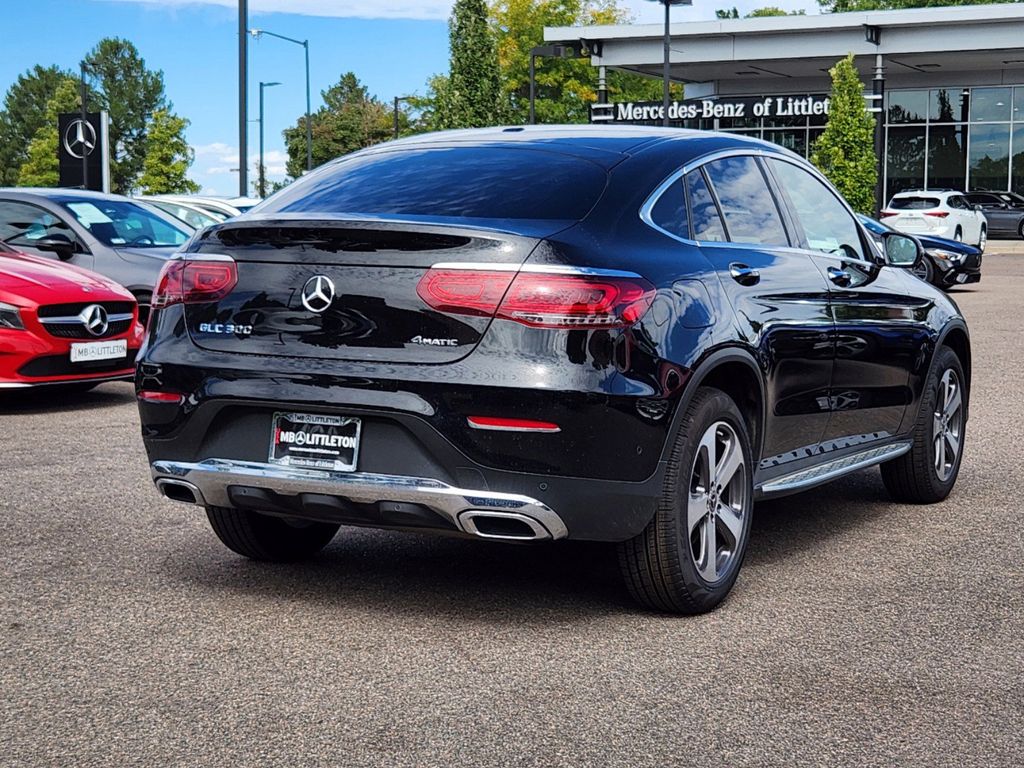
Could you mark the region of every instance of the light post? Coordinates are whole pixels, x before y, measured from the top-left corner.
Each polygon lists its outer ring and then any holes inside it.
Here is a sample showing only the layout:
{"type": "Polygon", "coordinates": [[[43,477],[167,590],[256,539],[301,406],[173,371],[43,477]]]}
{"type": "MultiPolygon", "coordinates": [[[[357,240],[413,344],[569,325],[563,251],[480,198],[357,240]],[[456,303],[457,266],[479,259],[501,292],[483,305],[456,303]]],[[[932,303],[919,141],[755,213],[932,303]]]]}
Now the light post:
{"type": "Polygon", "coordinates": [[[692,0],[654,0],[665,6],[663,48],[663,125],[667,128],[670,124],[669,112],[670,98],[670,82],[671,78],[670,65],[670,15],[671,7],[675,5],[692,5],[692,0]]]}
{"type": "Polygon", "coordinates": [[[564,58],[571,58],[575,56],[575,50],[570,46],[559,44],[553,44],[533,47],[530,51],[529,60],[529,125],[536,124],[535,103],[536,96],[535,65],[535,60],[539,57],[564,58]]]}
{"type": "Polygon", "coordinates": [[[247,11],[248,7],[247,0],[239,0],[238,37],[238,51],[239,61],[238,65],[239,81],[239,153],[240,161],[239,180],[240,196],[245,197],[248,193],[247,153],[248,149],[248,120],[247,63],[248,45],[247,30],[248,16],[247,11]]]}
{"type": "Polygon", "coordinates": [[[306,113],[305,117],[306,129],[307,172],[313,169],[312,153],[311,99],[310,80],[309,49],[309,41],[296,39],[265,30],[257,29],[252,29],[248,31],[254,38],[259,39],[262,35],[266,35],[299,45],[304,48],[305,62],[306,96],[306,113]]]}
{"type": "MultiPolygon", "coordinates": [[[[81,72],[80,117],[84,131],[87,124],[87,109],[88,87],[86,78],[87,70],[87,66],[84,60],[80,63],[81,72]]],[[[82,189],[89,190],[88,169],[88,157],[89,153],[83,147],[82,154],[82,189]]]]}
{"type": "Polygon", "coordinates": [[[408,101],[416,97],[410,96],[395,96],[393,102],[393,139],[399,139],[399,117],[400,103],[408,101]]]}
{"type": "Polygon", "coordinates": [[[266,178],[264,160],[264,91],[266,88],[281,85],[280,81],[266,82],[260,81],[259,86],[259,157],[258,180],[258,187],[259,195],[261,199],[266,197],[266,178]]]}

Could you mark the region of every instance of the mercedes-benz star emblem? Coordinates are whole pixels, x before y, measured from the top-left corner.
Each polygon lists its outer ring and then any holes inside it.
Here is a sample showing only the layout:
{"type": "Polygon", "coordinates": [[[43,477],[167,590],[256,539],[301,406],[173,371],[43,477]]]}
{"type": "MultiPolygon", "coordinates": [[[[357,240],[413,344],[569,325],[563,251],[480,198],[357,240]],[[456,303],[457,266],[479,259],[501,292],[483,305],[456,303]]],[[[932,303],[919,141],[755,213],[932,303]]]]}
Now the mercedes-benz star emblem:
{"type": "Polygon", "coordinates": [[[101,305],[90,305],[83,309],[79,316],[82,323],[90,334],[97,337],[102,336],[107,333],[109,326],[109,322],[107,312],[101,305]]]}
{"type": "Polygon", "coordinates": [[[322,313],[329,308],[335,296],[335,286],[331,279],[323,275],[317,275],[307,280],[302,291],[301,302],[306,309],[314,313],[322,313]]]}
{"type": "Polygon", "coordinates": [[[71,123],[66,130],[63,139],[65,150],[73,157],[80,159],[92,153],[96,145],[96,132],[91,124],[79,118],[71,123]]]}

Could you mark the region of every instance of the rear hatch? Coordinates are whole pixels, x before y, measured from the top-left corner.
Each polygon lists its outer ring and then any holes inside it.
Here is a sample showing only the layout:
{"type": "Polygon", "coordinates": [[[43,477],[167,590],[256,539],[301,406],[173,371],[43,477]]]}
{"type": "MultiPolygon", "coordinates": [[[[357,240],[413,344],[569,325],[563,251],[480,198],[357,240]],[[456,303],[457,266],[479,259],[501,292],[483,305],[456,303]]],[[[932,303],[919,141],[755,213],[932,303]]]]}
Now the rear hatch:
{"type": "Polygon", "coordinates": [[[238,281],[232,292],[217,301],[185,305],[187,327],[194,343],[204,349],[232,353],[309,358],[324,360],[400,363],[450,363],[465,357],[476,347],[491,321],[491,316],[450,315],[433,310],[418,296],[417,287],[429,268],[440,263],[480,264],[514,273],[544,235],[564,228],[569,222],[520,223],[517,235],[485,228],[377,220],[239,220],[221,225],[203,244],[198,254],[229,256],[236,261],[238,281]]]}
{"type": "Polygon", "coordinates": [[[882,217],[886,224],[897,230],[915,234],[941,230],[945,227],[945,220],[950,213],[942,208],[942,202],[939,197],[926,195],[895,197],[882,213],[882,217]]]}

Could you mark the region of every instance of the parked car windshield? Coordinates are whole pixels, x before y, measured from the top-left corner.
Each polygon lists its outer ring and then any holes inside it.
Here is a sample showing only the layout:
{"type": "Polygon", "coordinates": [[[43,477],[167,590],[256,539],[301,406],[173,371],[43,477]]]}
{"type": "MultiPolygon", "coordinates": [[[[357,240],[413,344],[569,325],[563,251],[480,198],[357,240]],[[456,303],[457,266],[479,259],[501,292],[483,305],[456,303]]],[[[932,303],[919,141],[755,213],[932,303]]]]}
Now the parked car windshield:
{"type": "Polygon", "coordinates": [[[325,212],[379,215],[383,214],[492,219],[578,220],[584,217],[603,193],[607,175],[600,166],[581,158],[554,152],[500,147],[443,147],[369,153],[342,160],[299,180],[267,200],[257,211],[261,213],[325,212]]]}
{"type": "Polygon", "coordinates": [[[932,197],[908,197],[897,197],[892,199],[889,208],[899,210],[916,210],[936,208],[940,206],[940,199],[932,197]]]}
{"type": "Polygon", "coordinates": [[[190,237],[185,231],[177,228],[156,214],[136,204],[127,201],[83,198],[72,198],[60,201],[62,206],[68,210],[84,228],[104,244],[114,247],[132,246],[137,248],[177,246],[184,244],[190,237]]]}

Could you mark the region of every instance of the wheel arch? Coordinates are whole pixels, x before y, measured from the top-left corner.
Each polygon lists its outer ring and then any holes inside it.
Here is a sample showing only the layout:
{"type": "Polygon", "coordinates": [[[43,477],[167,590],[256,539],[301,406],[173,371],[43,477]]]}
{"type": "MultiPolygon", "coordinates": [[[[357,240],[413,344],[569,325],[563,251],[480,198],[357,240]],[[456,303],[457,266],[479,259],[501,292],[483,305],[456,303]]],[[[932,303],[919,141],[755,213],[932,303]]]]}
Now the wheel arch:
{"type": "Polygon", "coordinates": [[[713,387],[726,393],[736,404],[744,418],[751,437],[751,446],[758,462],[761,458],[766,418],[766,407],[765,386],[761,370],[752,354],[742,348],[731,347],[717,350],[703,358],[694,369],[679,401],[669,442],[665,450],[670,451],[679,433],[682,417],[688,405],[700,387],[713,387]]]}
{"type": "MultiPolygon", "coordinates": [[[[937,348],[944,346],[949,347],[957,356],[963,366],[966,386],[969,395],[972,384],[972,357],[970,339],[966,324],[959,320],[953,320],[943,330],[938,341],[937,348]]],[[[966,414],[969,415],[969,407],[966,414]]]]}

